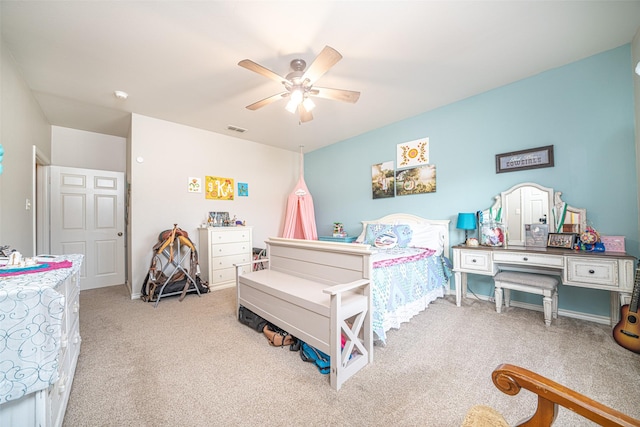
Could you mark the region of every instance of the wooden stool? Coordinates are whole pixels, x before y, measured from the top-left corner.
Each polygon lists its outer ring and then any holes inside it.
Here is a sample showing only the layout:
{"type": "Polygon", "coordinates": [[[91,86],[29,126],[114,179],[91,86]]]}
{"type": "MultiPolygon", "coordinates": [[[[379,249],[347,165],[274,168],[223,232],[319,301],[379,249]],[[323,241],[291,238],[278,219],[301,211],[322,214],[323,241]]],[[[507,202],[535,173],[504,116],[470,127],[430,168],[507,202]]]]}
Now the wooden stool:
{"type": "Polygon", "coordinates": [[[510,291],[514,290],[526,292],[543,296],[543,305],[545,325],[550,326],[551,322],[551,318],[557,319],[558,303],[557,289],[558,279],[552,276],[529,273],[525,273],[508,271],[497,273],[494,278],[495,286],[495,296],[496,312],[501,313],[503,297],[503,288],[504,290],[504,299],[505,307],[509,307],[510,299],[510,291]]]}

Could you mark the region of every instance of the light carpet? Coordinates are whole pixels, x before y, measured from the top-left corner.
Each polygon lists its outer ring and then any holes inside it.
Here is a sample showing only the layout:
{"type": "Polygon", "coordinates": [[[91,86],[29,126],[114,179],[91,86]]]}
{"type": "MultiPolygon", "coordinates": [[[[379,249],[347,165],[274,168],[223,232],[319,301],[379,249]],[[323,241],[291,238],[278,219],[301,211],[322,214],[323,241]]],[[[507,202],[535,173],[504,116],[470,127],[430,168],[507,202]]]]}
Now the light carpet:
{"type": "MultiPolygon", "coordinates": [[[[63,426],[280,426],[291,425],[332,426],[459,426],[469,408],[478,403],[494,407],[512,424],[534,412],[536,396],[523,389],[517,396],[507,396],[494,387],[490,374],[500,363],[518,364],[636,418],[640,418],[640,357],[614,343],[609,326],[563,317],[545,327],[541,312],[511,307],[499,315],[492,303],[469,299],[457,308],[452,297],[439,299],[401,328],[389,332],[386,347],[375,346],[374,363],[362,369],[336,392],[330,387],[327,376],[321,375],[312,364],[303,362],[296,352],[269,346],[265,337],[236,321],[234,288],[202,295],[190,294],[180,303],[175,296],[161,300],[157,308],[140,300],[131,300],[124,285],[83,291],[80,296],[80,327],[82,347],[63,426]]],[[[562,409],[554,426],[578,427],[594,425],[568,410],[562,409]]]]}

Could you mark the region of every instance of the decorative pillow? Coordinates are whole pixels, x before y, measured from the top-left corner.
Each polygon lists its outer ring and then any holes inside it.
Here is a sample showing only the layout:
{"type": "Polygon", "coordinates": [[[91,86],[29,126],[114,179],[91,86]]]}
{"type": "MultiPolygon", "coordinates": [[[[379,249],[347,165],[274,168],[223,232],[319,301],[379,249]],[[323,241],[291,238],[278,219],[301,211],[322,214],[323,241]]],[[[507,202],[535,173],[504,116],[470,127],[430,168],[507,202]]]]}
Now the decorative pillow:
{"type": "Polygon", "coordinates": [[[413,247],[427,248],[435,250],[437,255],[441,254],[443,249],[443,237],[440,232],[438,227],[426,224],[415,224],[412,226],[413,236],[409,245],[413,247]]]}
{"type": "Polygon", "coordinates": [[[411,239],[412,231],[408,225],[396,225],[377,223],[369,223],[366,227],[363,243],[382,248],[402,247],[401,248],[407,247],[411,239]]]}
{"type": "Polygon", "coordinates": [[[357,243],[364,244],[367,226],[371,223],[363,221],[362,224],[363,227],[361,232],[357,238],[356,237],[355,243],[357,243]]]}
{"type": "Polygon", "coordinates": [[[402,224],[394,225],[394,229],[398,238],[398,247],[404,248],[409,246],[412,239],[413,233],[412,227],[410,225],[402,224]]]}

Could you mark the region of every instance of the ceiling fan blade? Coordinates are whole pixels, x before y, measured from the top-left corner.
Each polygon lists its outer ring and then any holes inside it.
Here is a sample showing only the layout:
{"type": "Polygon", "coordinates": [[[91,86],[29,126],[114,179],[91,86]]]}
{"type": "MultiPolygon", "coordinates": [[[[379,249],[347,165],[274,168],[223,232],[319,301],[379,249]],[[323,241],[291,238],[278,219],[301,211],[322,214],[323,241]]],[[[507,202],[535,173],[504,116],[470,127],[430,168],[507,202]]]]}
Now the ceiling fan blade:
{"type": "Polygon", "coordinates": [[[338,89],[327,88],[317,87],[314,86],[309,93],[314,96],[327,99],[336,100],[352,103],[354,103],[358,101],[360,94],[360,92],[338,89]]]}
{"type": "Polygon", "coordinates": [[[279,82],[279,83],[283,83],[287,82],[287,79],[264,67],[248,59],[244,59],[238,63],[238,65],[249,70],[279,82]]]}
{"type": "Polygon", "coordinates": [[[312,111],[307,111],[305,107],[301,104],[298,106],[299,110],[300,122],[304,123],[313,120],[313,116],[311,112],[312,111]]]}
{"type": "Polygon", "coordinates": [[[256,102],[245,107],[248,109],[251,110],[256,110],[278,100],[288,97],[291,94],[288,92],[281,92],[281,93],[274,95],[256,102]]]}
{"type": "Polygon", "coordinates": [[[310,86],[323,75],[334,65],[340,60],[342,59],[342,55],[334,49],[329,46],[325,46],[302,76],[302,81],[307,80],[308,78],[310,86]]]}

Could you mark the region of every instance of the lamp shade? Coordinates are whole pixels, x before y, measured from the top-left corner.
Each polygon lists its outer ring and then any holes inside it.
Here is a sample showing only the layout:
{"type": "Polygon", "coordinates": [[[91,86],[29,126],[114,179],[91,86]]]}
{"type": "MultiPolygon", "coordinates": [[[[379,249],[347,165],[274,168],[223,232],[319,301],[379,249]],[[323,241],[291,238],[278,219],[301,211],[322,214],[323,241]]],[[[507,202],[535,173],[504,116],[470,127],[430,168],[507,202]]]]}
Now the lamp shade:
{"type": "Polygon", "coordinates": [[[476,230],[476,218],[475,213],[459,213],[457,220],[457,228],[467,230],[476,230]]]}

